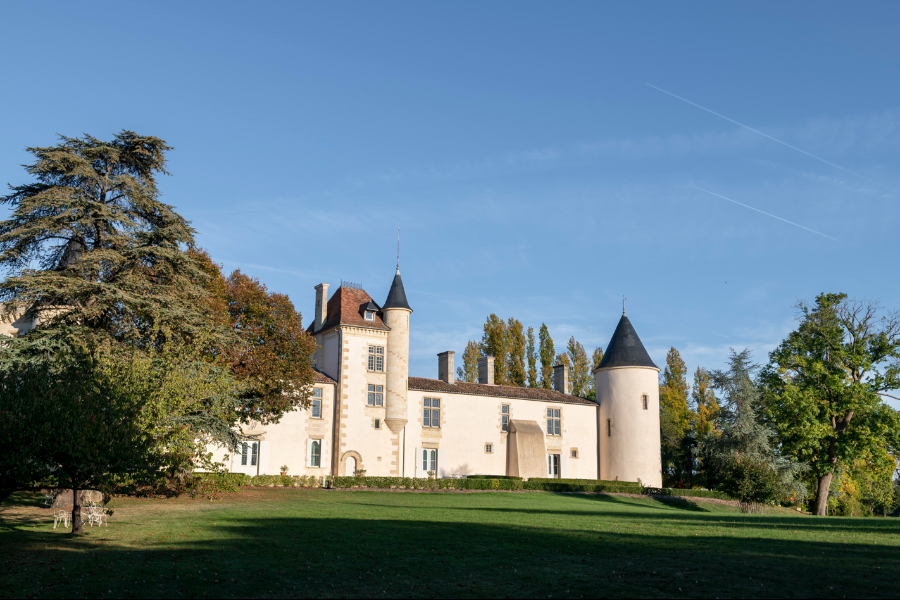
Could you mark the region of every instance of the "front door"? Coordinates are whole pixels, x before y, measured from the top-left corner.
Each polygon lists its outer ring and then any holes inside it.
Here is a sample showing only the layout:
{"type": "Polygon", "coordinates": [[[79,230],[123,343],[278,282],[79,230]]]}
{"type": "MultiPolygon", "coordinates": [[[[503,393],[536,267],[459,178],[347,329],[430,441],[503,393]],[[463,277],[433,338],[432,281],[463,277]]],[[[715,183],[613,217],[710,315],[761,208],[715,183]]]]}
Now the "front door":
{"type": "Polygon", "coordinates": [[[549,454],[548,457],[548,476],[551,478],[560,478],[560,454],[549,454]]]}
{"type": "Polygon", "coordinates": [[[355,476],[356,472],[356,459],[353,457],[348,457],[345,462],[345,476],[355,476]]]}

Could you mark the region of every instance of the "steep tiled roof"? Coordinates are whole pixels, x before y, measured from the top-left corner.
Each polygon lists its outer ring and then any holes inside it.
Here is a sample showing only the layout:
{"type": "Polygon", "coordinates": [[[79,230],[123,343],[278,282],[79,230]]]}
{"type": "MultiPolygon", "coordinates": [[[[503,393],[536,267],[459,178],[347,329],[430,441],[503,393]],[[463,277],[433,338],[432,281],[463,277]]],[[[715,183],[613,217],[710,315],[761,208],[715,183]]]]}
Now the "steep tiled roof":
{"type": "Polygon", "coordinates": [[[658,368],[653,362],[636,333],[627,316],[623,314],[609,343],[606,351],[600,363],[594,370],[607,368],[624,367],[645,367],[658,368]]]}
{"type": "Polygon", "coordinates": [[[596,406],[594,402],[583,398],[567,394],[554,390],[508,386],[492,385],[463,382],[457,382],[451,384],[438,380],[416,377],[408,377],[408,389],[412,390],[442,393],[451,393],[506,398],[514,398],[557,403],[591,405],[596,406]]]}
{"type": "MultiPolygon", "coordinates": [[[[380,314],[376,313],[374,321],[366,321],[364,317],[364,309],[372,300],[368,293],[361,289],[352,288],[341,286],[334,293],[327,303],[327,316],[323,327],[315,333],[340,325],[349,325],[373,329],[390,330],[382,321],[380,314]]],[[[307,331],[313,333],[314,322],[308,327],[307,331]]]]}
{"type": "Polygon", "coordinates": [[[314,367],[314,374],[313,379],[314,383],[321,383],[336,384],[337,382],[332,378],[323,372],[314,367]]]}

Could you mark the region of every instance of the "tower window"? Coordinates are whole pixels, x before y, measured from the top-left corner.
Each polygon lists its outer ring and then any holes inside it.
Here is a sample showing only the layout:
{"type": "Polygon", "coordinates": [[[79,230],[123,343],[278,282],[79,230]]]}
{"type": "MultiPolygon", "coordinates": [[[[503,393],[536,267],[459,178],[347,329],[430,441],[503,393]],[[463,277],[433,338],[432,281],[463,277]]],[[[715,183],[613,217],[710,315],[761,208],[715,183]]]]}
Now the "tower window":
{"type": "Polygon", "coordinates": [[[383,386],[379,385],[374,385],[370,384],[368,387],[368,393],[367,404],[370,406],[383,406],[383,386]]]}
{"type": "Polygon", "coordinates": [[[561,435],[560,417],[561,413],[560,409],[555,409],[547,408],[547,435],[552,435],[557,436],[561,435]]]}
{"type": "Polygon", "coordinates": [[[570,454],[571,458],[578,458],[578,450],[577,448],[573,448],[570,450],[570,454]]]}
{"type": "Polygon", "coordinates": [[[504,403],[501,407],[501,420],[502,418],[501,430],[504,432],[508,432],[509,430],[510,406],[504,403]]]}
{"type": "Polygon", "coordinates": [[[643,396],[642,394],[642,404],[643,410],[648,410],[649,398],[648,394],[644,394],[643,396]]]}
{"type": "Polygon", "coordinates": [[[374,428],[377,429],[381,429],[381,420],[379,419],[375,419],[374,422],[374,428]]]}
{"type": "Polygon", "coordinates": [[[384,372],[384,347],[374,346],[368,346],[368,371],[384,372]]]}
{"type": "Polygon", "coordinates": [[[606,423],[607,425],[607,436],[610,437],[611,437],[611,420],[609,419],[608,418],[606,423]]]}
{"type": "Polygon", "coordinates": [[[493,452],[493,445],[490,443],[486,443],[485,446],[485,453],[490,454],[494,453],[493,452]]]}

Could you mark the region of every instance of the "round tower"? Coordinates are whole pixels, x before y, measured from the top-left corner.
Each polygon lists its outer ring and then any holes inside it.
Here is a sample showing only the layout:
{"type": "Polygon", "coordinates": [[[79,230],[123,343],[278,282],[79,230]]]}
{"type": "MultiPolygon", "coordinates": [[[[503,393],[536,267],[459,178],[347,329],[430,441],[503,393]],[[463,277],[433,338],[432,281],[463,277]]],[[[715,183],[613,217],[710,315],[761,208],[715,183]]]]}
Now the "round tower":
{"type": "Polygon", "coordinates": [[[386,360],[385,368],[386,378],[385,422],[393,433],[399,433],[405,426],[408,421],[408,371],[409,349],[409,316],[412,311],[408,304],[398,267],[387,298],[382,308],[383,321],[390,329],[387,335],[386,360]]]}
{"type": "Polygon", "coordinates": [[[600,478],[605,480],[634,481],[640,480],[647,487],[662,487],[658,378],[659,369],[652,361],[624,312],[599,364],[593,371],[596,387],[596,398],[599,405],[599,440],[600,478]]]}

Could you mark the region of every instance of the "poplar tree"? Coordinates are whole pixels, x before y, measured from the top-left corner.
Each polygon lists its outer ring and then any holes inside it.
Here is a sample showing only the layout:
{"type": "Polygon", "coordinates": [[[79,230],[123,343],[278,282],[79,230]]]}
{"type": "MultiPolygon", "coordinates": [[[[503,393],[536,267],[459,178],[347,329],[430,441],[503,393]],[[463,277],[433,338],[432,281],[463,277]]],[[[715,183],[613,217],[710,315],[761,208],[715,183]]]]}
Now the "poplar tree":
{"type": "Polygon", "coordinates": [[[483,337],[480,345],[482,356],[494,356],[494,382],[498,385],[509,385],[508,366],[510,351],[509,346],[510,342],[507,324],[503,319],[492,313],[487,319],[483,331],[483,337]]]}
{"type": "Polygon", "coordinates": [[[716,435],[718,431],[717,421],[719,413],[719,407],[712,389],[709,374],[704,368],[697,367],[694,374],[694,384],[691,391],[694,408],[693,432],[697,439],[710,435],[716,435]]]}
{"type": "Polygon", "coordinates": [[[576,396],[583,397],[589,394],[593,390],[591,370],[591,366],[587,355],[583,345],[575,340],[574,336],[571,336],[567,346],[567,350],[566,354],[569,367],[570,393],[576,396]]]}
{"type": "Polygon", "coordinates": [[[591,370],[592,371],[598,367],[603,358],[603,352],[602,347],[597,346],[593,352],[591,361],[592,365],[591,370]]]}
{"type": "Polygon", "coordinates": [[[814,513],[825,516],[833,477],[838,469],[860,459],[873,457],[896,440],[900,422],[897,412],[883,402],[883,397],[893,397],[893,390],[900,388],[900,312],[884,313],[875,301],[848,300],[846,294],[820,294],[813,305],[801,302],[798,306],[800,325],[770,356],[770,364],[763,374],[766,390],[766,411],[778,433],[781,447],[799,460],[809,464],[815,487],[814,513]]]}
{"type": "Polygon", "coordinates": [[[480,344],[474,340],[470,340],[462,353],[463,365],[457,368],[457,378],[461,381],[474,383],[478,381],[478,359],[482,354],[480,344]]]}
{"type": "Polygon", "coordinates": [[[555,358],[555,351],[553,342],[546,324],[542,323],[539,332],[539,353],[541,365],[541,372],[540,387],[547,389],[551,389],[552,385],[554,360],[555,358]]]}
{"type": "Polygon", "coordinates": [[[539,386],[539,382],[537,368],[538,357],[533,327],[529,326],[527,333],[527,346],[526,351],[528,363],[528,387],[532,388],[536,388],[539,386]]]}
{"type": "Polygon", "coordinates": [[[671,347],[666,358],[666,364],[659,389],[660,407],[660,427],[662,446],[663,470],[673,484],[683,486],[685,476],[690,477],[692,473],[692,460],[690,450],[692,442],[688,437],[692,420],[692,414],[688,405],[688,394],[689,388],[686,378],[687,370],[684,362],[675,348],[671,347]]]}
{"type": "Polygon", "coordinates": [[[507,325],[509,344],[508,374],[507,379],[509,385],[520,387],[525,387],[527,374],[525,365],[526,349],[526,340],[522,323],[516,319],[509,317],[507,325]]]}

